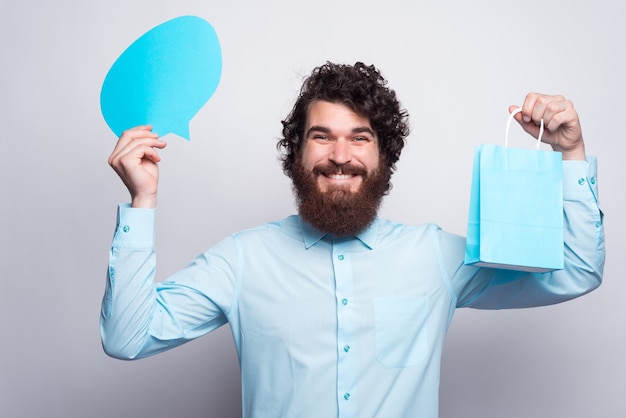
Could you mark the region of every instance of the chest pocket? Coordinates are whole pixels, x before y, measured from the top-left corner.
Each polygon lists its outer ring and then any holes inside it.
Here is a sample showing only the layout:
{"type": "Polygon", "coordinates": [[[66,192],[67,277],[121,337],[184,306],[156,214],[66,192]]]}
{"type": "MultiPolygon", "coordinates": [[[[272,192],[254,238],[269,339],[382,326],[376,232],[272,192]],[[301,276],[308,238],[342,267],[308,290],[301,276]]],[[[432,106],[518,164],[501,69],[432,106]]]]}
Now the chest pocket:
{"type": "Polygon", "coordinates": [[[417,365],[424,361],[429,350],[429,340],[428,319],[430,311],[429,301],[427,297],[402,297],[398,298],[374,298],[375,324],[375,346],[376,357],[385,368],[397,368],[417,365]]]}

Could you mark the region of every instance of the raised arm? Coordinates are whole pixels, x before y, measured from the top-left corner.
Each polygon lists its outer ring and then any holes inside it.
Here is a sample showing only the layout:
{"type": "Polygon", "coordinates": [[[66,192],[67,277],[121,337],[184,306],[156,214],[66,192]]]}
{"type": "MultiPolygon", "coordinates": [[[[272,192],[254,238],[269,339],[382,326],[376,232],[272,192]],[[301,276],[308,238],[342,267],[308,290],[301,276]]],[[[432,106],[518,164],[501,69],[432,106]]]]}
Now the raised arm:
{"type": "MultiPolygon", "coordinates": [[[[570,101],[561,96],[530,93],[526,98],[519,113],[515,117],[524,130],[536,138],[539,134],[541,118],[544,122],[543,142],[550,144],[555,151],[562,152],[563,160],[564,259],[565,269],[541,274],[483,268],[479,269],[469,266],[447,268],[458,273],[453,279],[453,284],[458,290],[458,306],[491,309],[516,308],[555,304],[586,294],[601,285],[605,255],[603,215],[598,202],[597,162],[594,156],[586,157],[578,114],[570,101]]],[[[520,106],[509,106],[510,113],[520,106]]]]}
{"type": "Polygon", "coordinates": [[[120,205],[118,209],[118,219],[112,247],[110,252],[106,288],[102,304],[101,319],[101,333],[104,350],[111,356],[121,358],[137,358],[148,337],[147,327],[156,303],[154,286],[155,266],[156,262],[154,250],[154,209],[156,204],[160,157],[157,150],[166,146],[151,129],[149,125],[132,128],[124,132],[119,139],[108,161],[129,190],[132,200],[131,208],[126,205],[120,205]]]}

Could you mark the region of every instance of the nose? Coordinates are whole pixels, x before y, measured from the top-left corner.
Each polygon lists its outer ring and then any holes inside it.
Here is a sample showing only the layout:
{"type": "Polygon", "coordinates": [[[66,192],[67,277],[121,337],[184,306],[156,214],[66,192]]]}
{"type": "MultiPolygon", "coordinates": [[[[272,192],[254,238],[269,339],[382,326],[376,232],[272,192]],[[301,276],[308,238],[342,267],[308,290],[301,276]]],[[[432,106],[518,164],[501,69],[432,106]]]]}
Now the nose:
{"type": "Polygon", "coordinates": [[[328,159],[338,165],[343,165],[351,161],[351,156],[350,149],[348,141],[342,139],[338,139],[333,143],[331,152],[328,159]]]}

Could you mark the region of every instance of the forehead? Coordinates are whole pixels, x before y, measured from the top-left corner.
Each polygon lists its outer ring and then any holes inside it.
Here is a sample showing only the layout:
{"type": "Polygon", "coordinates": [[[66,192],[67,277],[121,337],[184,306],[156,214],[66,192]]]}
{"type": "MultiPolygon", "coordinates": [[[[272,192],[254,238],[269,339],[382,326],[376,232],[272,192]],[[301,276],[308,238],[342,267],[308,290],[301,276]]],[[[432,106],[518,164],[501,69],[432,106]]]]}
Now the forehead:
{"type": "Polygon", "coordinates": [[[347,105],[342,103],[332,102],[320,100],[315,100],[310,103],[307,109],[306,128],[315,125],[319,125],[331,128],[334,127],[367,127],[371,129],[371,124],[368,117],[359,114],[347,105]]]}

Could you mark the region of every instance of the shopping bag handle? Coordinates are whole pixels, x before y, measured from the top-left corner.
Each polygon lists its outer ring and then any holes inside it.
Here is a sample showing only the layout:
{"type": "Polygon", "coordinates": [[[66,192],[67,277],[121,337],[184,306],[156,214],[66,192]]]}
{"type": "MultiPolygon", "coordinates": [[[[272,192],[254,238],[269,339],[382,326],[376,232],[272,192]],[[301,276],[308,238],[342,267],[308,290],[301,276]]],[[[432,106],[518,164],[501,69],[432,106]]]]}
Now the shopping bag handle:
{"type": "MultiPolygon", "coordinates": [[[[505,137],[505,147],[508,147],[508,143],[509,131],[511,123],[513,119],[516,114],[522,111],[522,107],[516,109],[512,112],[510,114],[507,121],[505,137]]],[[[539,134],[537,140],[536,147],[535,145],[535,150],[539,149],[541,143],[541,139],[544,131],[544,122],[541,118],[539,134]]]]}

